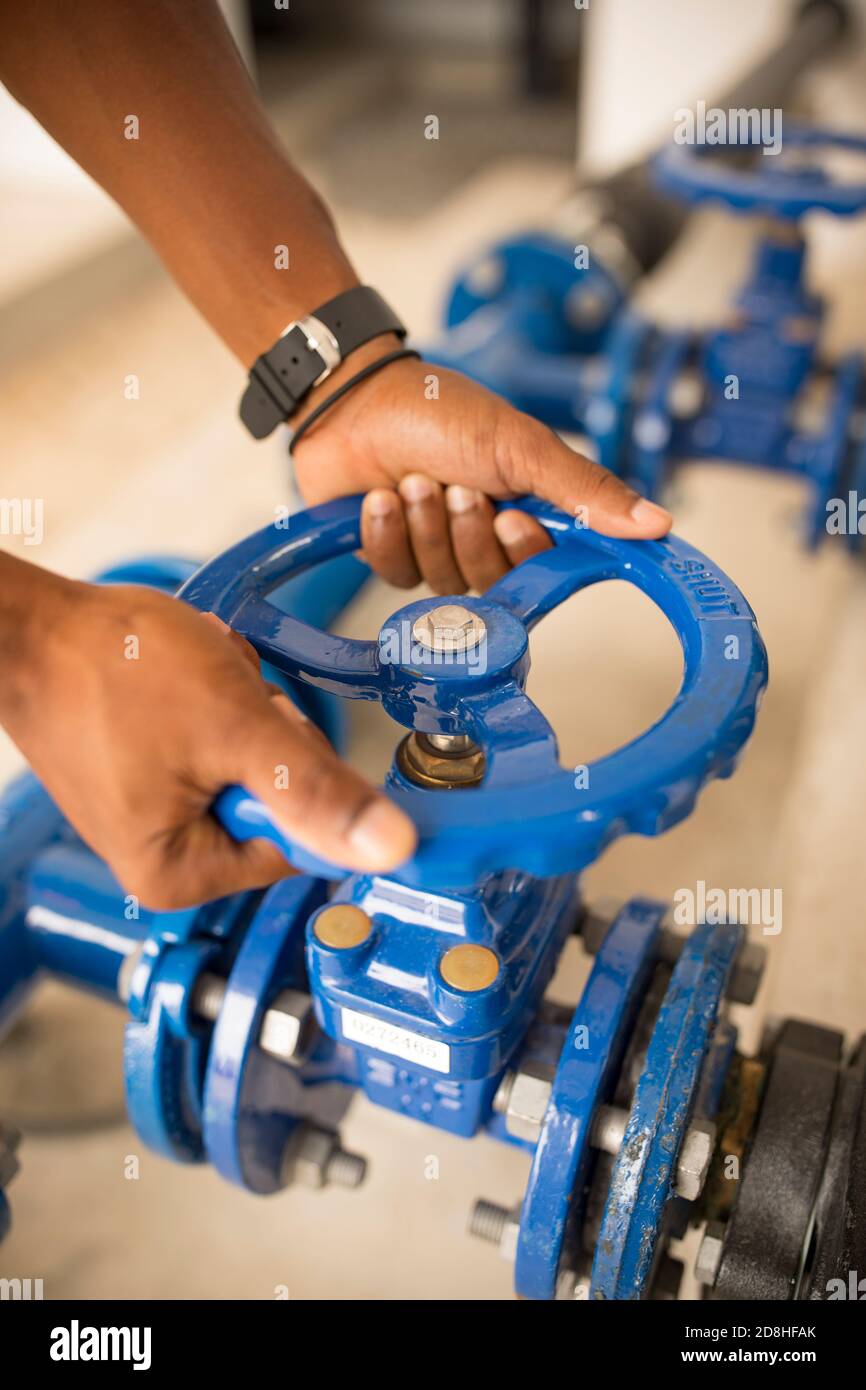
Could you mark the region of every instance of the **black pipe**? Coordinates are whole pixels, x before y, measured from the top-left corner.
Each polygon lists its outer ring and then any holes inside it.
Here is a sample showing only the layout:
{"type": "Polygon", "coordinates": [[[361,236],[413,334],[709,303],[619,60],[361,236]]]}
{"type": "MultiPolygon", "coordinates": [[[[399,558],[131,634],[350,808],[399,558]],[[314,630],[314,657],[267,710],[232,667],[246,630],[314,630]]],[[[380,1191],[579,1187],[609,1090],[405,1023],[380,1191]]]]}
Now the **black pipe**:
{"type": "MultiPolygon", "coordinates": [[[[598,229],[605,226],[624,244],[632,264],[632,275],[652,270],[673,245],[688,219],[689,208],[655,188],[646,161],[638,161],[605,177],[582,185],[564,212],[572,205],[579,223],[581,207],[593,209],[586,235],[576,235],[580,228],[572,225],[577,241],[598,245],[600,259],[604,260],[604,241],[598,229]]],[[[721,109],[780,107],[796,80],[828,52],[851,25],[850,9],[842,0],[808,0],[795,11],[789,32],[777,48],[733,84],[731,88],[711,104],[721,109]]],[[[610,266],[611,271],[622,273],[620,267],[610,266]]]]}

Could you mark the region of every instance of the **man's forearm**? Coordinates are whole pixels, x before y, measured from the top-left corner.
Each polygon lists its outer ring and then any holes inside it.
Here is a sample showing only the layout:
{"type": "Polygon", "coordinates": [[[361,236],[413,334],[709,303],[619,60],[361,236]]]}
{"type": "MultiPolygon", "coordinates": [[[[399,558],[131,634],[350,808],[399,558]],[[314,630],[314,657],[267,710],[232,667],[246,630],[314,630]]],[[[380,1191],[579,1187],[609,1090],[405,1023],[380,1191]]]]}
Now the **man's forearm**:
{"type": "Polygon", "coordinates": [[[325,206],[284,154],[264,115],[256,93],[214,0],[110,0],[32,0],[27,6],[0,0],[0,78],[66,150],[114,197],[152,243],[171,274],[245,366],[270,345],[287,322],[358,282],[325,206]],[[137,119],[137,139],[126,138],[129,116],[137,119]],[[288,268],[279,252],[288,248],[288,268]]]}
{"type": "Polygon", "coordinates": [[[0,689],[0,724],[10,730],[18,710],[27,702],[34,682],[40,678],[40,654],[51,650],[57,639],[56,626],[68,601],[78,587],[75,583],[0,550],[0,689]]]}

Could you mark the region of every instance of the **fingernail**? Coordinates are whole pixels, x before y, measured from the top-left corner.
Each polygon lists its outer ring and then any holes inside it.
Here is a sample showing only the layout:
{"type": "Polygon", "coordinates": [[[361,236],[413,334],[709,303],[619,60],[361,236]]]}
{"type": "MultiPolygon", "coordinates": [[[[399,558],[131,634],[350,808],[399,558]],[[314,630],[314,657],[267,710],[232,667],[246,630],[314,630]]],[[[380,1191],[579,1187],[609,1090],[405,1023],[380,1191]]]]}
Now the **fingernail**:
{"type": "Polygon", "coordinates": [[[200,616],[212,626],[225,634],[231,631],[230,625],[223,620],[220,616],[211,611],[201,612],[200,616]]]}
{"type": "Polygon", "coordinates": [[[435,491],[435,484],[425,474],[410,474],[399,483],[399,490],[404,499],[411,503],[421,502],[427,500],[433,496],[435,491]]]}
{"type": "Polygon", "coordinates": [[[370,492],[365,498],[364,507],[369,516],[376,518],[382,518],[392,514],[398,504],[398,500],[395,493],[386,489],[378,489],[370,492]]]}
{"type": "Polygon", "coordinates": [[[364,867],[383,870],[397,865],[409,857],[415,847],[416,839],[414,828],[408,818],[389,801],[380,797],[367,806],[352,826],[348,836],[348,843],[364,867]]]}
{"type": "Polygon", "coordinates": [[[639,498],[632,507],[630,514],[633,521],[642,529],[657,531],[662,528],[666,529],[672,524],[672,516],[666,509],[644,498],[639,498]]]}
{"type": "Polygon", "coordinates": [[[446,505],[448,510],[455,514],[461,514],[473,509],[478,505],[480,494],[475,490],[458,485],[451,485],[446,490],[446,505]]]}
{"type": "Polygon", "coordinates": [[[286,693],[278,688],[273,688],[273,692],[270,696],[271,705],[279,710],[285,716],[292,721],[308,724],[310,723],[309,717],[290,699],[286,693]]]}
{"type": "Polygon", "coordinates": [[[521,542],[526,538],[529,527],[526,519],[517,509],[498,512],[494,519],[494,530],[498,538],[506,547],[521,542]]]}

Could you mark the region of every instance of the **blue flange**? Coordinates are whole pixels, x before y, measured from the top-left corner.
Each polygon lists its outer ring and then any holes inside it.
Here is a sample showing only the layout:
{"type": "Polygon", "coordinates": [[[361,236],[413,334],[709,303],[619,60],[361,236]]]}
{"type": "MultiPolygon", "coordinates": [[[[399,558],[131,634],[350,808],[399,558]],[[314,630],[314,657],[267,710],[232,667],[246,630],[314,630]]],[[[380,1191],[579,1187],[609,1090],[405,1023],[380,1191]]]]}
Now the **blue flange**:
{"type": "MultiPolygon", "coordinates": [[[[606,354],[603,380],[596,390],[587,394],[583,424],[596,449],[599,463],[616,475],[621,475],[624,454],[631,422],[634,381],[640,372],[656,338],[656,331],[651,322],[627,309],[618,317],[611,334],[606,354]]],[[[570,394],[577,394],[576,379],[570,394]]]]}
{"type": "Polygon", "coordinates": [[[203,1159],[202,1120],[202,1094],[210,1037],[210,1024],[195,1016],[192,1005],[196,983],[204,973],[217,969],[233,931],[243,932],[260,894],[242,893],[194,909],[153,915],[151,927],[140,949],[129,983],[129,1017],[124,1038],[124,1079],[129,1120],[146,1144],[164,1155],[179,1161],[191,1162],[203,1159]]]}
{"type": "Polygon", "coordinates": [[[531,350],[547,354],[596,351],[614,316],[622,306],[623,290],[597,256],[587,257],[587,265],[575,264],[578,249],[563,237],[528,233],[490,247],[458,276],[450,295],[444,319],[450,331],[445,340],[425,351],[425,358],[462,367],[462,356],[473,353],[474,330],[462,333],[459,328],[473,320],[480,325],[483,319],[501,335],[524,340],[531,350]]]}
{"type": "Polygon", "coordinates": [[[583,1210],[584,1191],[593,1157],[589,1136],[596,1107],[610,1099],[627,1042],[652,969],[659,929],[666,905],[637,898],[625,905],[607,932],[573,1018],[561,1054],[522,1207],[515,1268],[516,1293],[532,1299],[554,1299],[562,1259],[578,1229],[583,1210]]]}
{"type": "Polygon", "coordinates": [[[645,1063],[637,1085],[623,1141],[614,1167],[592,1269],[591,1298],[626,1301],[641,1298],[647,1290],[668,1204],[674,1196],[676,1162],[693,1110],[718,1010],[732,965],[743,938],[743,928],[730,924],[697,926],[681,951],[653,1031],[645,1063]]]}
{"type": "MultiPolygon", "coordinates": [[[[856,430],[852,428],[864,385],[864,359],[862,353],[850,353],[839,363],[835,377],[833,393],[824,430],[814,443],[809,472],[813,488],[813,503],[807,519],[807,543],[814,547],[827,534],[828,504],[836,497],[848,502],[845,492],[845,471],[850,452],[856,447],[851,441],[857,438],[856,430]]],[[[863,538],[856,529],[848,532],[850,549],[858,550],[863,538]]],[[[854,491],[858,501],[865,495],[862,486],[854,491]]]]}
{"type": "MultiPolygon", "coordinates": [[[[444,659],[421,646],[413,639],[414,620],[442,602],[465,603],[464,596],[410,603],[387,620],[377,641],[359,641],[315,630],[275,609],[266,596],[288,576],[359,546],[360,498],[346,498],[293,517],[290,535],[269,525],[205,566],[181,591],[185,601],[215,612],[250,640],[264,659],[308,684],[353,698],[378,700],[397,723],[429,733],[467,733],[482,748],[487,766],[481,786],[455,796],[416,787],[394,765],[386,789],[419,828],[419,850],[393,876],[429,890],[472,883],[494,870],[517,868],[541,877],[583,869],[620,833],[659,834],[690,813],[701,787],[712,777],[729,775],[752,728],[766,676],[766,656],[751,609],[735,586],[702,555],[675,537],[639,543],[613,539],[585,529],[548,504],[529,498],[516,504],[540,521],[555,545],[525,562],[469,605],[487,626],[482,645],[444,659]],[[581,784],[558,763],[556,735],[523,688],[529,664],[528,635],[535,623],[577,590],[606,579],[626,579],[647,594],[670,619],[683,645],[684,677],[677,699],[662,719],[634,742],[590,766],[581,784]]],[[[344,871],[289,842],[268,811],[240,788],[225,792],[214,808],[235,838],[270,837],[298,868],[323,876],[340,877],[344,871]]]]}
{"type": "Polygon", "coordinates": [[[324,902],[324,883],[301,875],[280,882],[266,894],[245,933],[227,980],[225,991],[212,1035],[204,1091],[204,1141],[208,1159],[225,1178],[259,1194],[273,1192],[283,1186],[281,1171],[287,1141],[304,1109],[303,1088],[299,1073],[261,1050],[257,1045],[265,1010],[280,989],[306,986],[303,964],[304,931],[309,914],[324,902]]]}
{"type": "Polygon", "coordinates": [[[203,1156],[201,1106],[202,1087],[208,1048],[207,1026],[192,1019],[190,1006],[196,981],[217,960],[217,944],[200,941],[178,944],[161,954],[150,980],[146,1007],[140,1019],[133,1018],[126,1026],[124,1044],[124,1080],[129,1120],[145,1144],[167,1157],[184,1162],[200,1161],[203,1156]]]}

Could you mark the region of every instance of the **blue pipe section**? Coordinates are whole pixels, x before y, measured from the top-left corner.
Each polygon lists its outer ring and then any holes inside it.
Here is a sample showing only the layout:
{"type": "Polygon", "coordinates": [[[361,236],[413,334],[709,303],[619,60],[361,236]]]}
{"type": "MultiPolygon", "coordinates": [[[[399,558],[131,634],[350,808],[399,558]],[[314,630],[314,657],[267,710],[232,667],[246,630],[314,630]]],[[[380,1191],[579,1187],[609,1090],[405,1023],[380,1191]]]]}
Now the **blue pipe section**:
{"type": "Polygon", "coordinates": [[[37,961],[24,924],[25,874],[34,856],[65,833],[65,822],[58,808],[32,773],[25,772],[13,780],[0,797],[0,1034],[25,1000],[37,968],[37,961]]]}
{"type": "MultiPolygon", "coordinates": [[[[153,930],[157,914],[139,908],[136,900],[125,893],[105,863],[80,844],[55,844],[36,858],[27,880],[25,903],[25,931],[31,955],[39,968],[116,1001],[118,972],[125,959],[153,930]]],[[[196,915],[198,908],[191,914],[160,914],[163,918],[196,915]]]]}

